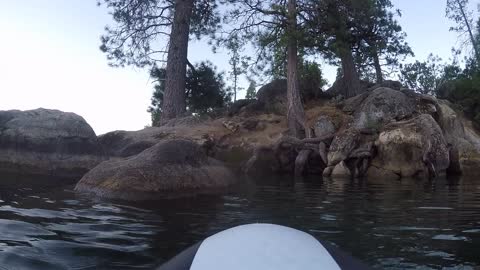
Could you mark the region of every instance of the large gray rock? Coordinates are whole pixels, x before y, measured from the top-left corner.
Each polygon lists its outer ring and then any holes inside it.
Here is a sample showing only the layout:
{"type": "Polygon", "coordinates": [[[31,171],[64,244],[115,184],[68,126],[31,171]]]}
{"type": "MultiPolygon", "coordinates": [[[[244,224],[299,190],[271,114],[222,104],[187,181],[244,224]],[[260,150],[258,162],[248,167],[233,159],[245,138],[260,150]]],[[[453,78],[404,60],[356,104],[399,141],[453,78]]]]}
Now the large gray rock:
{"type": "Polygon", "coordinates": [[[443,100],[439,100],[437,105],[438,109],[438,122],[444,133],[444,136],[447,142],[450,146],[450,153],[451,165],[448,172],[454,173],[476,174],[480,165],[480,136],[471,128],[467,126],[468,122],[460,116],[453,110],[448,102],[443,100]]]}
{"type": "Polygon", "coordinates": [[[330,118],[326,116],[320,116],[315,123],[314,128],[314,133],[317,138],[321,138],[321,137],[329,135],[334,134],[336,130],[334,125],[330,118]]]}
{"type": "Polygon", "coordinates": [[[115,131],[104,134],[98,137],[98,141],[104,150],[109,156],[114,157],[126,157],[138,154],[146,149],[151,147],[157,143],[165,136],[162,128],[154,127],[150,127],[137,131],[115,131]]]}
{"type": "Polygon", "coordinates": [[[75,190],[82,192],[90,192],[102,197],[132,200],[150,200],[173,196],[190,196],[200,193],[216,191],[223,189],[234,183],[235,179],[234,174],[220,162],[207,157],[202,148],[194,142],[186,140],[165,140],[144,151],[137,155],[130,157],[105,161],[86,174],[76,185],[75,190]]]}
{"type": "Polygon", "coordinates": [[[0,171],[4,172],[78,178],[103,160],[103,153],[93,130],[81,116],[56,110],[38,109],[27,111],[0,111],[0,171]]]}
{"type": "Polygon", "coordinates": [[[349,114],[353,114],[360,106],[365,99],[369,96],[370,92],[366,92],[356,96],[342,101],[338,104],[342,111],[349,114]]]}
{"type": "Polygon", "coordinates": [[[210,122],[203,124],[197,122],[191,123],[183,123],[183,119],[176,119],[179,123],[172,126],[166,125],[159,127],[147,127],[141,130],[135,131],[115,131],[107,133],[98,137],[98,140],[105,153],[110,157],[127,157],[136,155],[162,141],[172,139],[186,139],[194,141],[198,144],[203,146],[207,152],[214,146],[209,134],[219,132],[217,136],[222,136],[226,133],[226,128],[217,123],[210,122]],[[224,133],[218,131],[220,130],[225,131],[224,133]]]}
{"type": "Polygon", "coordinates": [[[178,138],[185,138],[193,140],[200,144],[204,143],[209,139],[204,137],[215,128],[210,118],[207,116],[202,117],[198,116],[189,116],[172,119],[164,123],[159,127],[147,127],[141,130],[135,131],[113,131],[102,135],[98,137],[99,142],[105,152],[111,157],[126,157],[136,155],[163,140],[178,138]]]}
{"type": "Polygon", "coordinates": [[[388,80],[384,80],[382,83],[378,83],[371,87],[370,90],[372,90],[383,87],[392,89],[397,90],[401,90],[403,86],[402,85],[399,81],[388,80]]]}
{"type": "Polygon", "coordinates": [[[240,99],[231,104],[228,109],[227,113],[229,117],[240,115],[241,116],[246,116],[246,117],[254,115],[262,112],[263,108],[263,104],[257,100],[255,99],[240,99]]]}
{"type": "Polygon", "coordinates": [[[333,169],[331,176],[335,178],[348,178],[352,177],[352,174],[350,170],[347,166],[343,160],[342,162],[338,163],[333,169]]]}
{"type": "Polygon", "coordinates": [[[413,177],[417,176],[424,177],[433,176],[432,174],[439,174],[446,171],[450,164],[448,147],[442,131],[431,115],[423,114],[410,120],[393,123],[385,127],[385,129],[380,135],[376,142],[377,150],[377,155],[372,162],[372,166],[380,170],[395,174],[404,177],[413,177]]]}
{"type": "Polygon", "coordinates": [[[415,101],[400,91],[395,90],[388,88],[381,87],[374,90],[366,97],[356,109],[354,115],[354,123],[355,127],[360,129],[367,128],[372,128],[379,129],[383,125],[393,120],[402,120],[412,115],[415,111],[415,101]]]}
{"type": "Polygon", "coordinates": [[[284,79],[276,79],[260,88],[257,93],[257,99],[259,103],[263,106],[265,112],[270,113],[281,115],[286,115],[287,111],[287,81],[284,79]]]}
{"type": "Polygon", "coordinates": [[[480,165],[480,137],[470,122],[453,110],[449,103],[431,96],[419,94],[407,89],[395,90],[381,87],[377,88],[373,87],[370,91],[341,102],[340,107],[344,112],[353,114],[353,120],[342,127],[335,137],[330,147],[328,155],[328,169],[323,173],[328,176],[332,173],[335,166],[340,167],[339,163],[345,161],[354,176],[366,174],[372,177],[394,178],[418,176],[431,177],[446,171],[450,173],[476,174],[480,165]],[[376,141],[376,147],[370,147],[372,141],[376,141]]]}
{"type": "MultiPolygon", "coordinates": [[[[348,92],[346,88],[347,86],[344,79],[342,78],[341,78],[336,80],[330,88],[326,90],[324,94],[330,97],[335,97],[350,98],[354,96],[346,96],[344,95],[348,92]]],[[[355,95],[359,95],[367,91],[371,87],[375,85],[371,83],[370,82],[362,80],[360,80],[359,89],[358,88],[355,95]]]]}

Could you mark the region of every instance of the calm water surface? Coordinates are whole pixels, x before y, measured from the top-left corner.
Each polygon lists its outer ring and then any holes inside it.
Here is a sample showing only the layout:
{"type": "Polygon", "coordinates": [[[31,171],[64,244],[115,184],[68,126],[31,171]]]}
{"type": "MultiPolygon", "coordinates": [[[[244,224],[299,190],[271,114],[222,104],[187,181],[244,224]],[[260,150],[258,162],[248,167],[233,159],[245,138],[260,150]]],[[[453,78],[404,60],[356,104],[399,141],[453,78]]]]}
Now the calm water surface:
{"type": "Polygon", "coordinates": [[[378,269],[480,269],[480,182],[473,179],[439,180],[435,182],[398,181],[386,181],[382,182],[338,180],[332,181],[313,179],[293,182],[288,179],[258,179],[256,185],[249,181],[236,191],[224,196],[203,196],[192,199],[170,200],[139,204],[98,200],[89,196],[76,194],[72,191],[73,185],[54,183],[38,186],[39,179],[21,179],[10,176],[0,176],[0,269],[151,269],[190,245],[216,232],[241,224],[260,222],[282,224],[303,230],[338,246],[378,269]]]}

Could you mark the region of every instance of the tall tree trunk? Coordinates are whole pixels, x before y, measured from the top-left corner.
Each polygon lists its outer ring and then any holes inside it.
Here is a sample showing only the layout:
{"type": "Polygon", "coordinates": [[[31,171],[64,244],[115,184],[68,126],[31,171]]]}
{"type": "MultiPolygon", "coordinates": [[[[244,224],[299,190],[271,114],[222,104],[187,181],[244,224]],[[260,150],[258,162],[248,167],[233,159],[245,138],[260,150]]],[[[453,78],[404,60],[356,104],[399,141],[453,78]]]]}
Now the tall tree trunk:
{"type": "Polygon", "coordinates": [[[461,12],[462,16],[464,20],[470,37],[475,54],[477,62],[477,66],[478,65],[480,64],[480,54],[478,46],[478,44],[476,44],[474,36],[472,31],[471,26],[466,15],[465,10],[460,1],[461,0],[456,0],[457,3],[461,12]]]}
{"type": "Polygon", "coordinates": [[[233,67],[234,75],[234,102],[238,101],[237,100],[237,84],[238,76],[237,69],[237,65],[235,62],[233,67]]]}
{"type": "Polygon", "coordinates": [[[166,74],[165,91],[162,108],[162,120],[167,120],[182,116],[186,109],[185,91],[186,85],[186,71],[190,22],[194,5],[194,0],[176,0],[174,14],[173,22],[171,30],[167,60],[166,74]]]}
{"type": "Polygon", "coordinates": [[[354,61],[353,55],[351,49],[347,48],[342,48],[340,51],[340,56],[342,65],[343,77],[343,82],[344,92],[345,98],[349,98],[357,95],[361,93],[360,80],[356,68],[354,61]]]}
{"type": "Polygon", "coordinates": [[[374,48],[373,55],[374,64],[376,75],[376,80],[378,84],[383,83],[383,75],[381,66],[379,58],[378,51],[375,49],[374,48]]]}
{"type": "Polygon", "coordinates": [[[296,0],[288,0],[288,29],[287,33],[288,37],[287,52],[287,102],[288,106],[287,111],[287,120],[290,133],[297,138],[301,138],[306,135],[309,136],[308,128],[306,127],[305,114],[300,94],[297,70],[298,72],[298,58],[297,39],[296,34],[297,30],[296,7],[296,0]]]}

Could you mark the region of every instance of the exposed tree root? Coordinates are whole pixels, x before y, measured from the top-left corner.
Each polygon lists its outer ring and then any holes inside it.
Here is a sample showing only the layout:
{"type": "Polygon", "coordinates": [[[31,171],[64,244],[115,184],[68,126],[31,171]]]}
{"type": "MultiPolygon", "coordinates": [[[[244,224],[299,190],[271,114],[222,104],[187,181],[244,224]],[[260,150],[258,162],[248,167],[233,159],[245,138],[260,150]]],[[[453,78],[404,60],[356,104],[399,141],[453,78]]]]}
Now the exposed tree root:
{"type": "Polygon", "coordinates": [[[325,143],[326,142],[320,142],[319,145],[318,149],[319,153],[320,156],[325,165],[329,164],[328,163],[327,147],[325,143]]]}
{"type": "Polygon", "coordinates": [[[301,150],[296,158],[295,163],[295,176],[300,176],[304,175],[304,172],[306,164],[308,161],[309,157],[312,152],[312,150],[308,150],[301,150]]]}

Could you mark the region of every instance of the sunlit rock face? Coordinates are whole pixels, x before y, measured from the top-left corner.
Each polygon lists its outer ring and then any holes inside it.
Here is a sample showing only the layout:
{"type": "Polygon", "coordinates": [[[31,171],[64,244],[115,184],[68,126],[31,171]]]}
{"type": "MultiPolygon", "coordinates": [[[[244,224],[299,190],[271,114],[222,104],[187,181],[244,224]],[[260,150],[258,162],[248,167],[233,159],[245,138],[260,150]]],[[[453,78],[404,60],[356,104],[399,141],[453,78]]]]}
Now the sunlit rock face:
{"type": "Polygon", "coordinates": [[[90,169],[94,167],[104,159],[103,152],[97,141],[95,133],[88,123],[80,116],[73,113],[69,113],[56,110],[36,109],[37,110],[21,111],[16,110],[8,111],[0,111],[0,171],[4,172],[74,178],[79,178],[90,169]]]}
{"type": "Polygon", "coordinates": [[[393,120],[401,120],[409,117],[414,113],[415,107],[415,102],[402,92],[388,88],[381,87],[372,91],[355,110],[354,114],[355,120],[355,127],[360,128],[379,127],[384,124],[391,122],[393,120]]]}
{"type": "Polygon", "coordinates": [[[438,122],[444,133],[445,138],[450,147],[450,156],[451,164],[448,171],[452,173],[475,174],[479,174],[478,169],[480,166],[480,137],[473,126],[471,121],[467,120],[460,114],[453,110],[450,103],[443,100],[439,100],[438,105],[438,122]]]}
{"type": "Polygon", "coordinates": [[[423,178],[434,177],[444,173],[459,174],[475,174],[480,163],[480,138],[479,134],[470,122],[453,109],[448,102],[414,92],[406,89],[396,90],[383,87],[379,87],[352,98],[340,102],[337,106],[343,113],[348,114],[351,118],[343,123],[336,133],[332,142],[328,147],[328,166],[324,171],[324,176],[334,176],[333,171],[334,167],[343,162],[355,178],[365,176],[383,178],[403,178],[416,177],[423,178]]]}
{"type": "Polygon", "coordinates": [[[235,177],[231,171],[220,162],[208,157],[200,146],[193,141],[177,139],[175,140],[165,140],[132,157],[113,159],[103,162],[89,172],[80,180],[75,189],[81,192],[89,192],[101,197],[131,200],[153,200],[167,197],[184,196],[193,196],[199,193],[217,192],[235,183],[235,177]]]}
{"type": "Polygon", "coordinates": [[[442,131],[431,115],[423,114],[410,120],[399,122],[386,126],[385,130],[380,134],[376,142],[377,150],[377,154],[372,162],[372,166],[392,172],[402,177],[427,176],[432,173],[443,172],[450,166],[449,151],[442,131]]]}

